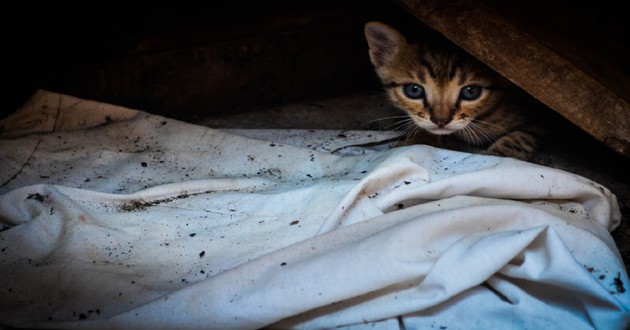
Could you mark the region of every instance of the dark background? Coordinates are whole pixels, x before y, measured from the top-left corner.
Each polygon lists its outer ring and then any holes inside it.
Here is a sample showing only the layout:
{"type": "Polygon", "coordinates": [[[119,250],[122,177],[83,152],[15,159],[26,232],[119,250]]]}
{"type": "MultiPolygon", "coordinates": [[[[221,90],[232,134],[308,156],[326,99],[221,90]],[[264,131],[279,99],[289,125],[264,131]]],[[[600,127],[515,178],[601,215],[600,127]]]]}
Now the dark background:
{"type": "MultiPolygon", "coordinates": [[[[294,101],[303,98],[379,89],[366,54],[367,47],[363,37],[363,24],[370,20],[383,20],[397,27],[410,29],[422,28],[422,24],[393,1],[324,1],[303,2],[253,1],[197,3],[179,2],[166,4],[136,5],[117,5],[110,2],[92,2],[78,5],[50,4],[17,4],[3,10],[2,29],[5,97],[1,101],[1,118],[12,112],[40,88],[182,118],[201,116],[211,113],[240,111],[248,107],[294,101]]],[[[553,22],[554,17],[571,13],[579,25],[600,31],[614,43],[629,49],[628,35],[630,27],[621,3],[609,0],[594,2],[536,1],[484,1],[500,10],[518,15],[534,30],[546,20],[552,23],[545,28],[561,29],[562,22],[553,22]]],[[[628,77],[629,65],[620,62],[621,75],[628,77]]],[[[571,37],[578,40],[583,33],[577,31],[571,37]]],[[[630,93],[625,85],[620,94],[630,93]]]]}

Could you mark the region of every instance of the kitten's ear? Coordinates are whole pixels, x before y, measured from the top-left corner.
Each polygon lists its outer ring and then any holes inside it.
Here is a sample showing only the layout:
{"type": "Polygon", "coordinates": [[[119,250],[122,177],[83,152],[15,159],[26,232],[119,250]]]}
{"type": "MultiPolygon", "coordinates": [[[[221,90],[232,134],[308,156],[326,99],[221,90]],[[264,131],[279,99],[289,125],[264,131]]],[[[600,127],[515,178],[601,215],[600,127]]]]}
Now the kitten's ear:
{"type": "Polygon", "coordinates": [[[369,53],[371,62],[375,67],[379,67],[388,63],[395,57],[407,42],[405,37],[399,32],[393,28],[381,22],[372,21],[367,23],[364,28],[365,36],[369,46],[369,53]]]}

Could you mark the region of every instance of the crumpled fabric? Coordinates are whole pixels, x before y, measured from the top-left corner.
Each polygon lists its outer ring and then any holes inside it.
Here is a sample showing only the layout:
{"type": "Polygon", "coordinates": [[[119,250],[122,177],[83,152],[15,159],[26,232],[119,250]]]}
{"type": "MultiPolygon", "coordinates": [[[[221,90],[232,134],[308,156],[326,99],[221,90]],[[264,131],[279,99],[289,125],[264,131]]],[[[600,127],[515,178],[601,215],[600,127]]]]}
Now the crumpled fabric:
{"type": "Polygon", "coordinates": [[[610,233],[620,224],[621,216],[615,195],[595,181],[567,172],[513,159],[457,152],[420,145],[373,151],[345,156],[316,150],[293,140],[268,140],[200,126],[135,110],[40,90],[20,110],[1,121],[0,174],[0,325],[19,328],[72,329],[317,329],[409,328],[438,329],[625,329],[630,322],[630,301],[627,272],[610,233]]]}

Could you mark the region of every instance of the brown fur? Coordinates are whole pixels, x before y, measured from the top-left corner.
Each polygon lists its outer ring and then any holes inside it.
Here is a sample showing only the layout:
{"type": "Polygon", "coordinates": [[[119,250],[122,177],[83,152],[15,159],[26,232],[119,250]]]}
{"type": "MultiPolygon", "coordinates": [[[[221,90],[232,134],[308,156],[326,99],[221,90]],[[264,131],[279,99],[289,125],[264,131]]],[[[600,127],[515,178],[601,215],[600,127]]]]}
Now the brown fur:
{"type": "Polygon", "coordinates": [[[410,136],[415,135],[420,131],[428,132],[442,137],[453,136],[458,140],[464,142],[467,147],[462,149],[468,151],[481,148],[485,154],[504,156],[527,160],[535,153],[544,130],[538,122],[537,108],[527,95],[507,80],[476,59],[445,41],[425,39],[423,43],[414,44],[409,42],[400,32],[385,24],[378,22],[368,22],[365,27],[365,34],[369,47],[370,59],[393,105],[405,111],[411,121],[407,122],[407,130],[410,136]],[[407,87],[411,94],[404,92],[407,87]],[[417,97],[418,91],[423,96],[417,97]]]}

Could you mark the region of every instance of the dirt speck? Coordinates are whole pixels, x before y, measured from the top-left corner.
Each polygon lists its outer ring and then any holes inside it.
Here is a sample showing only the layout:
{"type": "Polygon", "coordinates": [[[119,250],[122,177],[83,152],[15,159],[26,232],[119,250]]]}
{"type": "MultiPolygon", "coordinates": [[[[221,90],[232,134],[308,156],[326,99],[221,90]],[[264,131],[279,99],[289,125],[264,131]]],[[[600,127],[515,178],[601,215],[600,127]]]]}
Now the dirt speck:
{"type": "Polygon", "coordinates": [[[27,199],[32,199],[37,201],[41,203],[44,203],[48,198],[48,196],[46,195],[42,195],[38,193],[34,193],[36,194],[31,194],[27,196],[27,199]]]}
{"type": "Polygon", "coordinates": [[[614,278],[614,284],[616,289],[618,293],[625,293],[626,290],[625,290],[623,281],[621,279],[621,274],[619,273],[618,272],[617,277],[614,278]]]}

